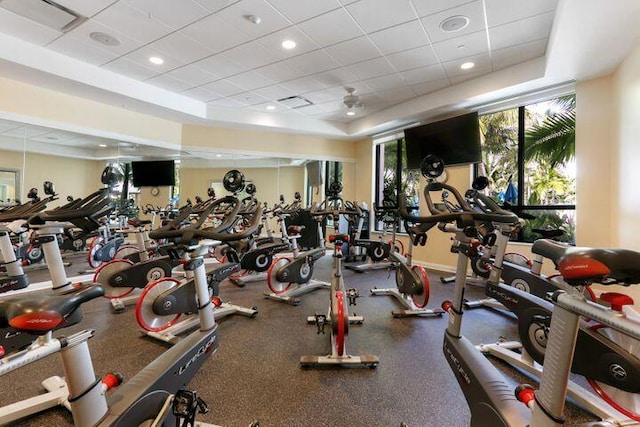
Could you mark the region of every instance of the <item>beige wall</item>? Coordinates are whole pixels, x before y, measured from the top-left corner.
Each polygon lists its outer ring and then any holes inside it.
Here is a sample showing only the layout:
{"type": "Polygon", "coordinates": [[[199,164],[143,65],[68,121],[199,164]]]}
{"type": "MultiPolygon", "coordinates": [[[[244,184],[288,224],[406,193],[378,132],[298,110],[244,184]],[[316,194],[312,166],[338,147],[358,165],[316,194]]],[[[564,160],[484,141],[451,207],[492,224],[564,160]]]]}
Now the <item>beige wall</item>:
{"type": "Polygon", "coordinates": [[[26,195],[30,188],[35,187],[39,189],[39,195],[43,195],[42,185],[44,181],[50,181],[54,183],[56,190],[59,194],[60,199],[50,204],[49,207],[54,207],[66,202],[66,198],[69,194],[74,197],[83,197],[102,187],[100,179],[105,162],[80,159],[76,159],[33,153],[27,153],[24,162],[25,169],[23,169],[23,152],[0,151],[0,168],[7,168],[20,170],[24,190],[20,196],[24,202],[26,195]]]}
{"type": "Polygon", "coordinates": [[[191,125],[184,125],[182,132],[183,137],[182,142],[183,149],[201,150],[210,152],[223,151],[292,158],[336,160],[345,161],[353,161],[355,157],[355,142],[331,139],[314,136],[297,134],[249,130],[233,129],[191,125]]]}
{"type": "Polygon", "coordinates": [[[180,144],[182,127],[180,123],[174,122],[116,107],[72,96],[9,79],[0,78],[0,111],[52,124],[60,124],[69,130],[95,130],[112,133],[114,137],[118,135],[125,135],[143,140],[160,141],[176,144],[180,144]],[[70,126],[78,129],[69,129],[70,126]]]}

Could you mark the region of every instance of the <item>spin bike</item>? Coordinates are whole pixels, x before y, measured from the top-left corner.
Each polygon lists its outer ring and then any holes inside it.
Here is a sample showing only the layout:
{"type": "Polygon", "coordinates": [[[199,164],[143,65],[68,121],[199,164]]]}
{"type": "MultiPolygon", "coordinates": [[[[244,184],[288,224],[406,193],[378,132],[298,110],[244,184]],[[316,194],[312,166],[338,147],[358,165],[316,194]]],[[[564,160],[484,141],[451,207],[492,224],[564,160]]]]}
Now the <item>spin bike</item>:
{"type": "MultiPolygon", "coordinates": [[[[179,336],[195,328],[198,324],[198,319],[190,313],[196,313],[196,301],[188,296],[193,293],[194,279],[189,273],[183,282],[173,278],[163,278],[148,284],[139,296],[136,306],[136,320],[147,336],[172,344],[181,340],[179,336]]],[[[200,213],[200,218],[192,225],[176,230],[166,226],[150,233],[150,237],[157,239],[169,239],[180,237],[184,240],[186,235],[189,239],[202,238],[215,238],[216,242],[208,246],[215,246],[225,242],[230,242],[243,239],[255,233],[260,223],[261,215],[261,208],[256,209],[250,221],[245,228],[237,232],[230,232],[229,226],[223,225],[214,229],[200,227],[208,217],[218,206],[214,203],[200,213]]],[[[218,301],[219,283],[241,268],[238,262],[229,262],[218,264],[207,272],[204,268],[204,261],[200,260],[209,297],[218,301]]],[[[255,318],[258,312],[255,307],[250,309],[226,303],[219,302],[214,312],[214,317],[219,318],[236,313],[255,318]]],[[[178,259],[184,258],[180,250],[174,250],[171,256],[178,259]]],[[[237,203],[229,216],[236,217],[241,204],[237,203]]],[[[185,268],[186,273],[191,271],[185,268]]],[[[180,262],[184,265],[184,259],[180,262]]]]}
{"type": "MultiPolygon", "coordinates": [[[[408,252],[404,255],[397,251],[389,252],[389,258],[395,271],[396,288],[370,289],[371,295],[388,295],[393,297],[405,308],[391,311],[394,317],[440,317],[445,312],[439,308],[425,308],[429,300],[430,294],[430,286],[429,279],[424,267],[412,264],[412,257],[413,247],[418,245],[425,246],[427,239],[426,228],[419,225],[413,225],[410,219],[404,218],[404,225],[409,237],[409,245],[408,252]]],[[[388,206],[378,209],[393,217],[393,237],[391,241],[395,241],[395,231],[399,218],[396,207],[388,206]]]]}
{"type": "MultiPolygon", "coordinates": [[[[561,257],[566,262],[558,264],[567,286],[568,291],[557,291],[552,294],[554,309],[549,326],[545,360],[542,372],[540,390],[535,394],[530,386],[522,385],[514,390],[506,381],[501,372],[472,345],[461,333],[464,304],[464,291],[469,260],[468,251],[478,232],[477,228],[489,223],[494,225],[499,231],[500,239],[508,240],[508,236],[519,226],[519,219],[512,213],[500,209],[491,213],[474,210],[454,187],[434,181],[444,171],[444,164],[440,159],[430,156],[423,161],[423,169],[430,178],[424,193],[431,216],[411,218],[415,223],[438,227],[443,231],[455,234],[452,248],[458,257],[453,301],[442,303],[450,317],[444,339],[444,353],[459,383],[471,410],[471,426],[503,426],[558,427],[564,424],[563,412],[569,374],[576,344],[581,315],[594,319],[636,340],[640,338],[640,328],[633,322],[622,318],[610,309],[587,301],[582,293],[582,285],[611,276],[627,284],[640,283],[640,271],[635,268],[623,272],[617,268],[629,257],[625,251],[613,254],[607,259],[600,258],[598,250],[574,253],[574,257],[561,257]],[[455,212],[436,209],[429,193],[445,190],[454,195],[461,209],[455,212]]],[[[500,276],[499,266],[501,261],[502,253],[498,251],[487,283],[497,284],[500,276]]],[[[406,211],[405,199],[401,198],[399,211],[403,218],[410,217],[406,211]]],[[[602,426],[622,425],[605,419],[596,425],[602,426]]],[[[633,376],[628,385],[637,385],[637,377],[633,376]]],[[[575,353],[586,359],[588,353],[575,353]]]]}
{"type": "Polygon", "coordinates": [[[330,288],[329,283],[312,279],[314,264],[319,259],[326,254],[321,221],[318,222],[317,227],[320,247],[301,252],[297,242],[305,227],[301,225],[292,225],[286,226],[286,218],[297,213],[299,209],[295,204],[291,210],[289,206],[278,210],[279,222],[283,235],[287,233],[292,249],[292,257],[276,257],[267,272],[267,284],[270,290],[264,294],[267,298],[295,305],[301,303],[299,296],[317,289],[330,288]]]}
{"type": "MultiPolygon", "coordinates": [[[[185,269],[193,272],[193,282],[190,293],[186,296],[194,301],[193,305],[198,314],[199,328],[162,354],[127,382],[119,386],[122,378],[112,374],[107,375],[104,380],[96,378],[87,342],[94,334],[94,330],[83,330],[63,339],[48,339],[16,355],[2,359],[0,365],[0,376],[25,364],[54,353],[60,353],[65,375],[64,380],[58,377],[49,378],[43,384],[56,387],[45,396],[40,396],[0,408],[0,424],[10,423],[61,403],[70,409],[76,427],[136,426],[151,423],[150,425],[176,425],[187,417],[193,419],[196,413],[189,403],[195,403],[183,389],[192,379],[206,360],[217,351],[218,345],[217,325],[214,318],[212,307],[220,302],[218,298],[211,299],[206,281],[203,258],[208,252],[208,247],[212,242],[203,241],[194,245],[194,239],[209,237],[226,237],[213,232],[203,233],[199,230],[185,229],[182,235],[171,233],[171,237],[180,238],[180,248],[189,255],[185,262],[185,269]],[[107,389],[118,386],[109,396],[104,395],[107,389]]],[[[93,286],[64,295],[3,300],[0,306],[0,319],[22,330],[50,337],[50,330],[71,314],[77,311],[81,304],[102,294],[101,286],[93,286]]],[[[204,403],[200,400],[197,405],[204,409],[204,403]]]]}
{"type": "Polygon", "coordinates": [[[355,202],[344,201],[339,195],[343,186],[337,182],[333,182],[329,189],[327,199],[311,211],[312,215],[318,217],[331,217],[334,225],[334,234],[329,236],[329,241],[334,243],[333,260],[330,294],[330,305],[326,315],[317,315],[308,317],[308,322],[316,325],[318,334],[324,334],[326,326],[330,326],[330,339],[331,353],[325,356],[301,356],[300,361],[301,368],[336,367],[364,367],[375,368],[379,362],[378,356],[369,355],[355,356],[348,353],[346,347],[346,339],[350,323],[356,323],[360,324],[365,320],[360,316],[350,316],[348,312],[348,306],[354,305],[359,295],[357,289],[353,288],[346,290],[342,272],[342,245],[348,242],[350,236],[339,233],[339,224],[340,214],[354,217],[362,215],[360,209],[355,202]]]}

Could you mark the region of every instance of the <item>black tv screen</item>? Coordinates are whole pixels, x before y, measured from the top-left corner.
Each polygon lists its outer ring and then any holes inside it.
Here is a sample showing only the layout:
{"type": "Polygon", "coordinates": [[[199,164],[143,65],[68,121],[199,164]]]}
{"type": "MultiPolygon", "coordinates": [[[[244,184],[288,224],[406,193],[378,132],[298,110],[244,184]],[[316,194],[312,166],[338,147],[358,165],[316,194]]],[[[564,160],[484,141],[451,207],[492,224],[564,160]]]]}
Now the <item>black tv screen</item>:
{"type": "Polygon", "coordinates": [[[174,160],[164,160],[162,161],[136,161],[131,163],[133,179],[133,186],[138,187],[175,186],[175,165],[174,160]]]}
{"type": "Polygon", "coordinates": [[[404,130],[406,144],[407,164],[408,169],[419,169],[422,161],[427,155],[432,154],[442,158],[446,165],[459,165],[481,162],[481,149],[479,125],[477,112],[460,116],[404,130]]]}

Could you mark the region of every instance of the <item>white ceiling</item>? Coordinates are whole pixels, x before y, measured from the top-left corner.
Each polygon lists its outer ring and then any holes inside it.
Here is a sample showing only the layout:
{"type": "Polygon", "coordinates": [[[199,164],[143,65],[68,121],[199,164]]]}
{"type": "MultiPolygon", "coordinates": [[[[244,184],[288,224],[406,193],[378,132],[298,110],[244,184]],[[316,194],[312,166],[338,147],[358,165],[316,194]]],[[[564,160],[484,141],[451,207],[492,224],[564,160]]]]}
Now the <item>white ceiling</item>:
{"type": "Polygon", "coordinates": [[[121,105],[184,122],[258,126],[343,137],[371,134],[449,107],[460,107],[611,70],[637,42],[638,0],[563,0],[140,0],[55,0],[59,4],[89,19],[64,34],[5,10],[0,7],[0,74],[121,105]],[[575,36],[569,49],[557,38],[588,30],[580,20],[598,19],[600,34],[594,37],[575,36]],[[355,88],[364,106],[348,118],[342,100],[347,86],[355,88]],[[469,25],[457,32],[444,32],[439,25],[451,16],[467,16],[469,25]],[[292,110],[275,101],[290,96],[303,96],[314,105],[292,110]],[[121,41],[118,46],[105,46],[89,38],[93,32],[104,32],[121,41]],[[594,47],[606,52],[606,60],[596,64],[583,61],[585,54],[598,59],[594,47]],[[284,39],[295,40],[297,47],[288,51],[279,46],[284,39]],[[150,64],[149,56],[163,57],[163,65],[150,64]],[[607,41],[609,31],[621,43],[611,46],[607,41]],[[462,63],[472,61],[476,66],[469,70],[459,69],[462,63]],[[607,26],[608,19],[618,22],[625,17],[623,26],[607,26]],[[246,18],[252,14],[262,21],[256,25],[246,18]],[[266,111],[266,105],[275,105],[276,111],[266,111]],[[555,65],[553,74],[548,73],[549,64],[555,65]],[[574,68],[562,66],[573,61],[574,68]]]}

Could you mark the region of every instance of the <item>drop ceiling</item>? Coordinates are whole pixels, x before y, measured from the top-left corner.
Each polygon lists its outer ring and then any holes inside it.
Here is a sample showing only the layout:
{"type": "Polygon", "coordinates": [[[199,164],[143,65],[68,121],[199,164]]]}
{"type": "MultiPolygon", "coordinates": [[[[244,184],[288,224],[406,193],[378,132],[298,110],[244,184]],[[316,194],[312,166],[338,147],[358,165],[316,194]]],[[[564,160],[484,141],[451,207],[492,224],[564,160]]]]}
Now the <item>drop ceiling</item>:
{"type": "MultiPolygon", "coordinates": [[[[211,0],[55,0],[59,5],[87,19],[66,32],[55,30],[0,7],[0,73],[44,86],[56,83],[60,90],[79,93],[78,88],[101,89],[97,91],[86,90],[86,96],[98,99],[106,93],[125,103],[128,98],[135,109],[184,122],[254,126],[342,137],[370,134],[428,114],[431,109],[469,105],[491,92],[495,99],[513,90],[531,90],[588,75],[585,66],[568,73],[560,71],[549,77],[556,34],[570,28],[581,29],[574,12],[582,11],[585,18],[606,17],[606,8],[639,11],[632,1],[619,0],[616,7],[593,0],[211,0]],[[348,86],[355,89],[362,105],[351,117],[342,101],[348,86]],[[300,96],[311,104],[292,109],[279,99],[300,96]],[[451,18],[467,25],[455,31],[443,31],[444,22],[451,18]],[[283,40],[294,40],[297,47],[288,50],[281,47],[283,40]],[[151,64],[149,57],[162,57],[163,64],[151,64]],[[463,70],[460,65],[472,62],[474,68],[463,70]],[[20,74],[17,70],[26,68],[36,72],[20,74]]],[[[611,59],[591,68],[591,74],[602,73],[603,68],[613,68],[630,49],[629,43],[609,48],[611,59]]],[[[607,46],[606,40],[595,40],[588,46],[558,49],[565,61],[585,49],[607,46]]]]}

